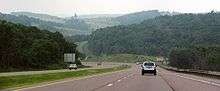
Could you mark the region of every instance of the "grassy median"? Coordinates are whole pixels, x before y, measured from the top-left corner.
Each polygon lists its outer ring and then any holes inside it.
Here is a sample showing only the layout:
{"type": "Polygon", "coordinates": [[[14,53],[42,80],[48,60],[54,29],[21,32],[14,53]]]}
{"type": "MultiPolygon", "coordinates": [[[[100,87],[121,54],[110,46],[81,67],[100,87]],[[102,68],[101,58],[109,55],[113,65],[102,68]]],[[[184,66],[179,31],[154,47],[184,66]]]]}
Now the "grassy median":
{"type": "Polygon", "coordinates": [[[67,78],[72,78],[88,76],[104,73],[116,71],[123,70],[128,68],[131,66],[121,66],[112,68],[94,69],[91,69],[75,71],[67,72],[52,73],[44,74],[27,75],[10,76],[6,76],[0,77],[0,89],[4,89],[8,88],[19,87],[29,85],[31,85],[44,82],[59,80],[67,78]]]}

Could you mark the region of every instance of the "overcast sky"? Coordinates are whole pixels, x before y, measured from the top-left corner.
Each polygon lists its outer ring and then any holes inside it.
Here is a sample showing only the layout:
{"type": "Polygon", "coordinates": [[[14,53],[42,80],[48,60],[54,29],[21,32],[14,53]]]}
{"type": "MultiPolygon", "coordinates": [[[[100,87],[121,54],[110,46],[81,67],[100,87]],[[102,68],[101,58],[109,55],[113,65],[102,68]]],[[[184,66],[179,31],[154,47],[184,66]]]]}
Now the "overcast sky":
{"type": "Polygon", "coordinates": [[[122,14],[140,11],[154,10],[156,9],[162,11],[171,11],[189,13],[210,12],[211,10],[220,11],[220,0],[0,0],[0,12],[7,13],[18,11],[26,11],[38,13],[44,13],[53,15],[64,16],[70,16],[74,14],[75,12],[80,15],[85,14],[122,14]]]}

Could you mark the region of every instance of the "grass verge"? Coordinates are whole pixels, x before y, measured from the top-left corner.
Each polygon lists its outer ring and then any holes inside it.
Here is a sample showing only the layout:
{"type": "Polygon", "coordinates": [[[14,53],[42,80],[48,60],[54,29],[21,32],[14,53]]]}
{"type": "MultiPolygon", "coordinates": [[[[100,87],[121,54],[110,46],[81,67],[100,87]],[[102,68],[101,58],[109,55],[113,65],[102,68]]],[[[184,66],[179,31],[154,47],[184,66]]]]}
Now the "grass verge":
{"type": "Polygon", "coordinates": [[[59,80],[67,78],[72,78],[88,76],[104,73],[116,71],[123,70],[131,67],[129,66],[121,66],[117,67],[110,68],[96,69],[91,69],[83,70],[68,72],[63,72],[53,73],[43,74],[27,75],[10,76],[0,77],[0,90],[3,89],[18,87],[29,85],[31,85],[44,82],[59,80]]]}

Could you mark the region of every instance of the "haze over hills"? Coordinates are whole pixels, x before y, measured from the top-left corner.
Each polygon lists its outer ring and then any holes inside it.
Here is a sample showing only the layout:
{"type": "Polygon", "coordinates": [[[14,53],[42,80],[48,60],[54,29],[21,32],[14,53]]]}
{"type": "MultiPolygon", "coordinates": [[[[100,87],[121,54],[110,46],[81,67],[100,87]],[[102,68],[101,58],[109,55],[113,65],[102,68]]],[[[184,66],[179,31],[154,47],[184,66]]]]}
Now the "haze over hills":
{"type": "Polygon", "coordinates": [[[87,18],[98,18],[111,17],[111,18],[118,17],[123,15],[125,14],[93,14],[89,15],[79,15],[79,18],[84,18],[82,19],[87,18]]]}
{"type": "Polygon", "coordinates": [[[105,16],[94,18],[86,18],[84,19],[86,23],[88,23],[92,28],[93,29],[97,29],[101,28],[114,26],[121,25],[127,25],[137,23],[137,24],[142,22],[142,21],[154,18],[159,16],[170,15],[170,16],[179,14],[181,13],[175,12],[171,12],[173,13],[161,11],[155,10],[151,10],[149,11],[144,11],[138,12],[127,14],[116,16],[118,17],[113,16],[109,17],[107,16],[103,17],[105,16]]]}
{"type": "Polygon", "coordinates": [[[120,22],[121,25],[125,25],[137,23],[140,23],[145,20],[154,18],[159,16],[168,15],[172,15],[170,16],[179,14],[181,13],[173,12],[174,13],[167,12],[163,12],[156,10],[151,10],[149,11],[145,11],[137,12],[121,16],[115,18],[115,20],[120,22]]]}
{"type": "MultiPolygon", "coordinates": [[[[57,31],[61,33],[65,36],[70,36],[80,34],[88,34],[88,26],[83,20],[74,18],[71,18],[67,20],[64,20],[64,23],[59,23],[50,21],[46,21],[42,18],[43,16],[40,17],[40,19],[35,17],[35,18],[32,16],[20,15],[4,14],[0,13],[0,20],[4,20],[9,21],[14,23],[18,23],[28,26],[35,26],[41,29],[45,29],[53,32],[57,31]]],[[[50,17],[52,16],[47,16],[50,17]]]]}
{"type": "Polygon", "coordinates": [[[71,17],[65,18],[54,16],[46,14],[35,13],[27,12],[13,12],[10,14],[2,14],[0,15],[0,19],[5,20],[16,23],[20,23],[29,26],[36,26],[40,28],[41,29],[46,29],[52,31],[56,31],[61,32],[64,36],[83,35],[91,34],[91,32],[96,30],[96,29],[114,26],[122,25],[126,25],[130,24],[139,23],[145,20],[154,18],[159,16],[168,15],[174,15],[178,13],[162,12],[161,12],[157,10],[150,10],[152,11],[147,11],[137,12],[129,14],[122,15],[120,14],[104,14],[84,15],[78,15],[76,14],[71,17]]]}
{"type": "Polygon", "coordinates": [[[12,15],[17,15],[15,16],[24,15],[30,17],[35,18],[46,21],[54,22],[59,23],[64,23],[65,21],[63,18],[59,17],[46,14],[35,13],[27,12],[11,12],[12,15]]]}
{"type": "Polygon", "coordinates": [[[89,39],[89,46],[92,51],[97,54],[111,54],[130,53],[150,55],[156,55],[158,56],[163,55],[167,55],[171,49],[176,48],[187,48],[191,46],[200,45],[220,45],[220,13],[212,13],[214,12],[206,14],[184,14],[172,16],[160,16],[153,19],[146,20],[141,23],[137,24],[110,27],[98,29],[98,30],[92,33],[89,39]]]}
{"type": "MultiPolygon", "coordinates": [[[[121,24],[117,21],[112,19],[115,17],[121,16],[121,14],[100,14],[84,15],[77,15],[76,13],[76,17],[80,20],[82,20],[86,22],[90,28],[88,32],[90,33],[90,32],[95,30],[96,29],[105,27],[109,26],[113,26],[121,24]]],[[[59,17],[46,14],[35,13],[27,12],[13,12],[10,14],[14,15],[19,16],[23,15],[26,16],[33,18],[35,18],[45,21],[47,21],[59,23],[64,23],[72,18],[73,18],[73,16],[64,18],[59,17]]],[[[66,29],[65,27],[64,30],[66,29]]]]}

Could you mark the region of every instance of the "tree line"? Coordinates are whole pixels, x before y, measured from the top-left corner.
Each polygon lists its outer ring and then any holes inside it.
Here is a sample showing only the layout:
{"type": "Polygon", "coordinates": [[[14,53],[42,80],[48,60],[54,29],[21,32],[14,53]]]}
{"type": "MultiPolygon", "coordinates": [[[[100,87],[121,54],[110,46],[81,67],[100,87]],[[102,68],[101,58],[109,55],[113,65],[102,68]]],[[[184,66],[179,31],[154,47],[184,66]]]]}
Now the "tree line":
{"type": "Polygon", "coordinates": [[[69,19],[64,19],[64,22],[62,23],[47,21],[42,20],[37,18],[30,17],[23,15],[19,15],[17,16],[9,14],[4,14],[0,12],[0,20],[5,20],[10,22],[17,23],[27,26],[35,26],[41,29],[44,29],[52,32],[56,32],[57,31],[62,33],[66,35],[75,35],[73,34],[77,33],[81,34],[81,32],[87,32],[89,29],[89,27],[84,20],[71,18],[69,19]],[[82,30],[79,32],[75,31],[77,30],[82,30]]]}
{"type": "Polygon", "coordinates": [[[169,57],[169,65],[182,69],[194,69],[205,70],[209,70],[220,71],[220,46],[218,45],[214,46],[196,46],[189,48],[183,48],[173,49],[170,54],[169,57]]]}
{"type": "Polygon", "coordinates": [[[109,54],[120,53],[131,53],[151,55],[167,56],[172,48],[183,48],[188,47],[194,45],[216,45],[220,44],[220,35],[219,31],[220,27],[220,14],[213,13],[215,14],[186,14],[171,16],[163,16],[157,17],[153,19],[147,20],[139,24],[135,24],[127,26],[118,26],[103,28],[99,29],[91,34],[89,40],[89,47],[94,53],[99,54],[105,53],[109,54]]]}
{"type": "MultiPolygon", "coordinates": [[[[156,56],[162,56],[171,57],[170,61],[173,66],[172,62],[172,57],[183,57],[177,55],[187,53],[184,57],[188,62],[195,62],[187,58],[195,55],[189,52],[193,52],[185,50],[193,50],[192,47],[198,46],[202,46],[201,49],[206,48],[204,49],[211,47],[220,45],[220,13],[211,12],[206,14],[183,14],[171,16],[160,16],[153,19],[146,20],[139,24],[134,24],[126,26],[124,25],[117,26],[98,29],[98,30],[92,33],[89,39],[89,49],[97,55],[108,54],[129,53],[140,54],[156,56]]],[[[219,52],[215,52],[216,53],[215,57],[211,58],[203,59],[210,60],[214,59],[219,56],[219,52]]],[[[214,47],[214,49],[219,50],[219,47],[214,47]]],[[[197,67],[191,66],[195,69],[197,67]]],[[[207,51],[213,51],[207,49],[207,51]]],[[[203,53],[199,51],[195,52],[203,53]]],[[[183,65],[181,63],[177,65],[183,65]]],[[[201,65],[200,68],[204,68],[201,65]]],[[[218,65],[213,67],[219,67],[218,65]]],[[[204,56],[199,55],[203,58],[204,56]]],[[[219,62],[214,62],[213,64],[219,62]]],[[[207,64],[207,62],[203,63],[207,64]]],[[[209,66],[211,65],[204,65],[209,66]]]]}
{"type": "Polygon", "coordinates": [[[9,22],[0,20],[0,71],[11,71],[32,70],[54,69],[64,68],[65,64],[63,60],[63,53],[77,53],[77,57],[82,54],[80,54],[75,50],[76,46],[75,44],[67,42],[64,38],[63,35],[58,32],[53,33],[46,30],[41,30],[35,27],[28,27],[20,24],[16,24],[9,22]]]}

